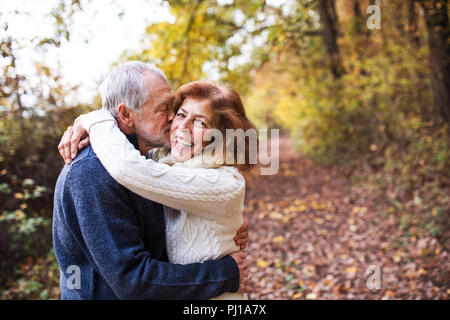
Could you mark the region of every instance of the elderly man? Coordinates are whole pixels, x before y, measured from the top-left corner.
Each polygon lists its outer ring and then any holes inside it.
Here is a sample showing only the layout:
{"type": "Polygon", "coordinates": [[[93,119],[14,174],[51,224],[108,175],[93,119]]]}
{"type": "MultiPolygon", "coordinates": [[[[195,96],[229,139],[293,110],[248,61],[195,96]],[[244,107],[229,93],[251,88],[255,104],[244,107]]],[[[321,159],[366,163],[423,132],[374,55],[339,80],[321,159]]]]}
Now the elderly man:
{"type": "MultiPolygon", "coordinates": [[[[72,161],[72,153],[78,146],[69,142],[80,140],[69,128],[58,147],[66,162],[56,184],[54,204],[53,237],[56,256],[61,270],[60,285],[62,299],[210,299],[226,292],[246,292],[247,274],[246,253],[238,252],[213,261],[183,265],[168,264],[165,246],[165,229],[162,205],[145,199],[123,187],[110,176],[100,162],[91,147],[87,147],[72,161]]],[[[144,156],[152,148],[168,144],[170,123],[173,117],[172,104],[174,95],[163,73],[155,67],[139,62],[129,62],[115,68],[101,86],[103,107],[114,115],[122,132],[129,135],[130,140],[144,156]]],[[[242,249],[248,238],[248,224],[244,223],[236,237],[242,249]]]]}

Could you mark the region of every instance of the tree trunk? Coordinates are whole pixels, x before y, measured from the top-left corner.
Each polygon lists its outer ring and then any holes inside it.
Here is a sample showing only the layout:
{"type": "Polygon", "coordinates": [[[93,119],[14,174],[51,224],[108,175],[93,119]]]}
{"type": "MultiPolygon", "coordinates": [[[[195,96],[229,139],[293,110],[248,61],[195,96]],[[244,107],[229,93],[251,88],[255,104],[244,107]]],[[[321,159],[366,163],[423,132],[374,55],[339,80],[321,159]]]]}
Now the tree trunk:
{"type": "Polygon", "coordinates": [[[450,44],[449,40],[450,31],[447,0],[419,0],[425,12],[425,18],[428,34],[429,56],[429,64],[431,71],[431,87],[433,92],[434,104],[434,118],[437,123],[450,122],[450,98],[449,94],[450,88],[450,44]]]}
{"type": "Polygon", "coordinates": [[[360,4],[360,0],[353,0],[353,13],[355,22],[355,31],[357,35],[362,34],[363,28],[363,17],[361,11],[360,4]]]}
{"type": "Polygon", "coordinates": [[[323,30],[322,34],[326,48],[331,60],[331,69],[332,73],[335,78],[339,78],[343,73],[343,68],[341,64],[340,59],[339,48],[337,44],[338,32],[338,24],[336,11],[335,4],[333,0],[319,0],[319,13],[321,22],[323,26],[323,30]]]}
{"type": "Polygon", "coordinates": [[[408,4],[408,33],[409,39],[411,43],[414,47],[419,48],[420,46],[420,39],[418,31],[418,26],[417,22],[418,18],[416,7],[415,5],[416,5],[414,1],[410,1],[408,4]]]}

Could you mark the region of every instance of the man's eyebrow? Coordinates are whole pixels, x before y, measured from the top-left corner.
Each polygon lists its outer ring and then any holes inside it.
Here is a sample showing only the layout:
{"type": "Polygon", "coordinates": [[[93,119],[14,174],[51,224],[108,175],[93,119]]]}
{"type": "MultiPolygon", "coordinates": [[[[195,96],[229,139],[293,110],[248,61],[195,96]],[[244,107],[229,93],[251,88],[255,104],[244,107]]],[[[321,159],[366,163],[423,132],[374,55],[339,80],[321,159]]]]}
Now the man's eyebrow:
{"type": "Polygon", "coordinates": [[[174,98],[173,97],[169,97],[165,99],[164,99],[160,102],[159,106],[169,104],[173,102],[174,98]]]}

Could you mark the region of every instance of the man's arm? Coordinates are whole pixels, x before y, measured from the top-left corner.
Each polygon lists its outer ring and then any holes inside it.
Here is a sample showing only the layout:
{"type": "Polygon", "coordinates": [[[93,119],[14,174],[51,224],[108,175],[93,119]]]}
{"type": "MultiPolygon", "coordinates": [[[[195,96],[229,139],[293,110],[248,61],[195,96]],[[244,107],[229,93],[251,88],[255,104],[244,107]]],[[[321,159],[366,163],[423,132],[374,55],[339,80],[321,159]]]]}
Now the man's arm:
{"type": "Polygon", "coordinates": [[[219,260],[185,265],[177,265],[152,259],[150,252],[146,251],[143,243],[139,236],[139,228],[133,211],[130,206],[128,195],[124,188],[112,179],[96,158],[87,158],[72,165],[68,174],[64,192],[72,200],[76,210],[76,219],[80,227],[82,240],[86,243],[89,259],[94,262],[96,269],[107,282],[119,298],[124,299],[208,299],[219,295],[224,292],[234,292],[238,290],[239,284],[239,269],[233,257],[227,256],[219,260]]]}

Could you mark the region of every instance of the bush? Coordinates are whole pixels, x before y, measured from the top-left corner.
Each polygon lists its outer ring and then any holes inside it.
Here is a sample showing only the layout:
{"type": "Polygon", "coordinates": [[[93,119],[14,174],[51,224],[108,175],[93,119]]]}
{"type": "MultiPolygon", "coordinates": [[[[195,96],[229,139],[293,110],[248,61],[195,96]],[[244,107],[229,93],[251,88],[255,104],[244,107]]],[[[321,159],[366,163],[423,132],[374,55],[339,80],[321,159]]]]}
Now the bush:
{"type": "MultiPolygon", "coordinates": [[[[0,212],[0,276],[0,289],[9,281],[14,281],[17,276],[17,265],[22,264],[29,260],[34,261],[47,254],[52,247],[51,224],[53,205],[53,192],[57,177],[64,164],[58,153],[57,146],[64,130],[76,117],[80,113],[87,111],[86,107],[57,109],[47,112],[43,117],[33,114],[26,118],[20,117],[17,112],[9,111],[0,111],[0,199],[2,205],[0,212]]],[[[28,284],[27,288],[33,292],[37,290],[37,284],[28,284]]]]}

